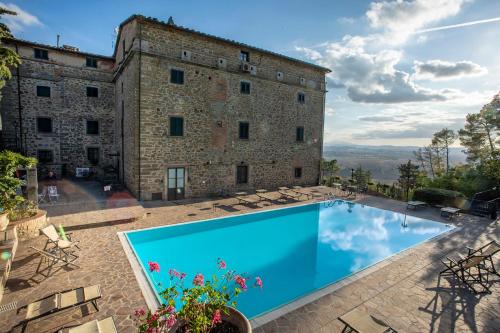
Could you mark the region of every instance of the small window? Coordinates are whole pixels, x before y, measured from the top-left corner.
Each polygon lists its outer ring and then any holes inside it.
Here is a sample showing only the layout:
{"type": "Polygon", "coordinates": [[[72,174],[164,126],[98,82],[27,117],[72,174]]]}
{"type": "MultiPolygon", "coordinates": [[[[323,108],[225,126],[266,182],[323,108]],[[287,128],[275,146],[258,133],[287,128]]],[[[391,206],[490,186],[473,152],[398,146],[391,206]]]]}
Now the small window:
{"type": "Polygon", "coordinates": [[[88,67],[97,68],[97,62],[98,62],[97,58],[91,57],[86,57],[86,66],[88,67]]]}
{"type": "Polygon", "coordinates": [[[96,87],[88,87],[86,88],[87,96],[88,97],[98,97],[98,88],[96,87]]]}
{"type": "Polygon", "coordinates": [[[86,133],[89,135],[98,135],[99,133],[99,122],[95,120],[87,120],[86,125],[86,133]]]}
{"type": "Polygon", "coordinates": [[[295,178],[301,178],[302,176],[302,168],[298,167],[294,169],[294,174],[295,178]]]}
{"type": "Polygon", "coordinates": [[[99,162],[99,148],[93,147],[88,147],[87,150],[87,158],[89,162],[93,165],[97,165],[99,162]]]}
{"type": "Polygon", "coordinates": [[[126,54],[126,49],[125,40],[122,40],[122,59],[124,59],[126,54]]]}
{"type": "Polygon", "coordinates": [[[40,163],[49,163],[53,162],[53,154],[52,150],[38,150],[37,153],[37,158],[40,163]]]}
{"type": "Polygon", "coordinates": [[[240,92],[243,94],[250,94],[251,89],[251,85],[250,82],[241,81],[240,84],[240,92]]]}
{"type": "Polygon", "coordinates": [[[239,125],[239,139],[249,139],[249,123],[247,122],[240,122],[239,125]]]}
{"type": "Polygon", "coordinates": [[[296,141],[299,142],[303,142],[304,140],[304,127],[297,127],[296,130],[296,141]]]}
{"type": "Polygon", "coordinates": [[[37,96],[40,97],[50,97],[51,95],[51,90],[49,86],[37,86],[37,96]]]}
{"type": "Polygon", "coordinates": [[[122,81],[121,84],[121,93],[123,94],[124,89],[123,88],[124,86],[122,81]]]}
{"type": "Polygon", "coordinates": [[[301,92],[299,92],[297,96],[298,103],[303,104],[305,103],[305,94],[301,92]]]}
{"type": "Polygon", "coordinates": [[[176,84],[184,84],[184,71],[175,69],[171,69],[170,76],[170,82],[176,84]]]}
{"type": "Polygon", "coordinates": [[[247,184],[248,182],[248,166],[244,166],[240,165],[241,166],[237,166],[237,184],[247,184]]]}
{"type": "Polygon", "coordinates": [[[37,118],[37,131],[40,133],[51,133],[52,131],[52,119],[47,117],[41,117],[37,118]]]}
{"type": "Polygon", "coordinates": [[[249,62],[250,60],[250,56],[249,52],[245,51],[241,51],[240,54],[240,60],[243,62],[249,62]]]}
{"type": "Polygon", "coordinates": [[[183,136],[183,118],[181,117],[170,117],[170,136],[183,136]]]}
{"type": "Polygon", "coordinates": [[[34,51],[34,56],[37,60],[38,59],[48,60],[48,51],[46,50],[35,48],[34,51]]]}

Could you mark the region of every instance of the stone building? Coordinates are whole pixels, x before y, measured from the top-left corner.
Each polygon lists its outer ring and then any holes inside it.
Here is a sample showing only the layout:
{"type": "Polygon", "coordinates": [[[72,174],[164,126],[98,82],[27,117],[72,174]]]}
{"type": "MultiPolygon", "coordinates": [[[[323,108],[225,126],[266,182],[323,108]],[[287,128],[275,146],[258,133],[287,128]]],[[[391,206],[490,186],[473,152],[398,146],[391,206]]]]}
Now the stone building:
{"type": "Polygon", "coordinates": [[[318,184],[322,152],[325,94],[325,75],[328,69],[240,43],[212,36],[175,25],[172,21],[164,22],[135,15],[121,23],[113,57],[96,56],[62,48],[38,47],[49,52],[49,60],[35,59],[37,44],[14,40],[8,42],[18,46],[23,59],[19,76],[15,76],[4,89],[1,110],[4,121],[4,138],[20,137],[19,128],[16,80],[20,77],[23,122],[27,152],[35,156],[40,149],[53,149],[54,163],[68,166],[66,172],[71,175],[75,167],[89,166],[89,148],[99,148],[98,166],[112,165],[118,170],[119,178],[135,196],[144,200],[159,199],[169,200],[265,188],[271,189],[284,185],[311,185],[318,184]],[[36,119],[49,116],[54,118],[51,135],[37,132],[36,119]],[[36,96],[36,85],[45,82],[55,91],[50,98],[36,96]],[[93,118],[98,121],[98,135],[90,135],[85,129],[93,118]],[[97,97],[87,97],[88,87],[98,87],[97,97]]]}

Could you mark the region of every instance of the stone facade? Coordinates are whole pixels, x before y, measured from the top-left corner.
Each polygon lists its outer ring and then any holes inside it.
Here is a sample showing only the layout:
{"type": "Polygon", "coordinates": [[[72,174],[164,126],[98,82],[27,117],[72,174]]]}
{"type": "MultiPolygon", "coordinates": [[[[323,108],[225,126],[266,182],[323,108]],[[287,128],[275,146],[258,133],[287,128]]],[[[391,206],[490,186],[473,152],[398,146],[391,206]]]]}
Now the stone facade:
{"type": "Polygon", "coordinates": [[[53,160],[40,163],[39,174],[43,179],[49,169],[55,171],[56,175],[73,175],[76,167],[89,167],[97,172],[103,167],[115,163],[110,155],[115,152],[114,145],[114,103],[113,60],[104,57],[98,58],[98,68],[86,68],[86,55],[59,49],[49,49],[13,40],[6,45],[16,48],[23,59],[18,71],[14,70],[12,79],[8,81],[3,91],[0,110],[3,124],[2,135],[6,148],[21,150],[29,156],[39,157],[39,151],[49,151],[53,160]],[[51,119],[51,132],[39,132],[36,120],[41,117],[51,119]],[[87,151],[89,147],[98,148],[99,163],[94,164],[88,160],[87,151]],[[87,134],[87,120],[98,122],[98,134],[87,134]],[[34,48],[48,50],[48,59],[35,59],[34,48]],[[37,86],[50,87],[50,97],[42,97],[37,94],[37,86]],[[87,87],[98,88],[98,97],[87,97],[87,87]],[[18,115],[21,107],[21,121],[18,115]]]}
{"type": "MultiPolygon", "coordinates": [[[[168,176],[168,169],[179,168],[176,189],[182,188],[184,193],[180,197],[194,197],[264,188],[271,189],[285,185],[315,185],[319,179],[322,152],[326,69],[242,44],[203,34],[171,24],[139,16],[133,16],[121,24],[114,54],[114,66],[112,71],[103,71],[99,85],[103,91],[101,104],[92,106],[77,98],[79,86],[86,84],[85,78],[92,79],[85,68],[79,68],[81,78],[64,81],[64,92],[72,96],[72,102],[78,104],[79,114],[91,110],[109,121],[109,127],[99,140],[103,151],[115,152],[120,156],[115,162],[122,180],[133,194],[143,200],[180,198],[169,190],[173,182],[168,176]],[[172,136],[170,117],[183,118],[183,136],[172,136]],[[246,182],[237,182],[237,168],[244,165],[248,171],[246,182]],[[248,139],[240,139],[239,132],[240,123],[248,123],[248,139]],[[172,70],[182,71],[183,79],[181,84],[172,81],[172,70]],[[241,93],[241,81],[250,84],[249,94],[241,93]],[[303,140],[297,140],[298,127],[303,128],[303,140]],[[249,60],[242,63],[241,55],[249,60]]],[[[82,163],[82,146],[70,145],[65,149],[58,148],[58,158],[74,160],[73,164],[82,163]]],[[[61,145],[57,138],[43,138],[47,145],[61,145]]],[[[81,122],[73,120],[72,132],[77,134],[81,122]]],[[[91,138],[74,136],[86,145],[91,138]]],[[[51,112],[49,104],[36,113],[51,112]]],[[[57,104],[55,111],[70,109],[57,104]]],[[[35,138],[29,143],[39,145],[40,141],[35,138]]],[[[26,85],[34,85],[35,81],[26,81],[26,85]]],[[[69,97],[59,103],[67,103],[69,97]]]]}

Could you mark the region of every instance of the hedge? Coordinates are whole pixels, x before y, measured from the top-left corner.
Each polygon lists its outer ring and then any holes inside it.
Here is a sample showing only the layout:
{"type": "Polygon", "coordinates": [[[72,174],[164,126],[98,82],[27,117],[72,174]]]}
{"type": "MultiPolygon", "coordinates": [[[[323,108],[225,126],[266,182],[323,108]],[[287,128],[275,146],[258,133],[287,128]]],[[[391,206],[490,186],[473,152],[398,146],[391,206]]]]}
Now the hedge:
{"type": "Polygon", "coordinates": [[[456,191],[448,190],[437,188],[421,188],[415,190],[413,197],[414,200],[422,201],[432,205],[448,206],[460,208],[464,208],[466,206],[467,200],[464,194],[456,191]]]}

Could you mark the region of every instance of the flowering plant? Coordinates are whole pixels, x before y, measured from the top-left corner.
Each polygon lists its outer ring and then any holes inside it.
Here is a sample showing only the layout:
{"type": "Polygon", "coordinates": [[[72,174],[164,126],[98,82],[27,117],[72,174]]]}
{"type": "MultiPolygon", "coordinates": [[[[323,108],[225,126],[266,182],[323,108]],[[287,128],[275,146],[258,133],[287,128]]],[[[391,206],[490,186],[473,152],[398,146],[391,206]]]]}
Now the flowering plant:
{"type": "MultiPolygon", "coordinates": [[[[170,285],[159,293],[165,302],[154,312],[139,309],[135,311],[135,316],[139,324],[139,333],[159,333],[171,329],[179,320],[184,332],[197,333],[207,333],[221,323],[223,314],[229,315],[226,305],[236,307],[236,299],[240,293],[248,289],[247,283],[252,279],[248,276],[228,269],[225,261],[219,258],[217,261],[218,269],[222,273],[219,277],[214,274],[210,280],[206,280],[203,274],[197,272],[192,281],[192,287],[183,287],[186,280],[186,274],[173,269],[168,270],[170,285]]],[[[150,273],[160,273],[160,267],[157,262],[148,262],[150,273]]],[[[255,277],[253,286],[262,288],[263,284],[261,277],[255,277]]],[[[160,287],[162,283],[157,283],[160,287]]]]}

